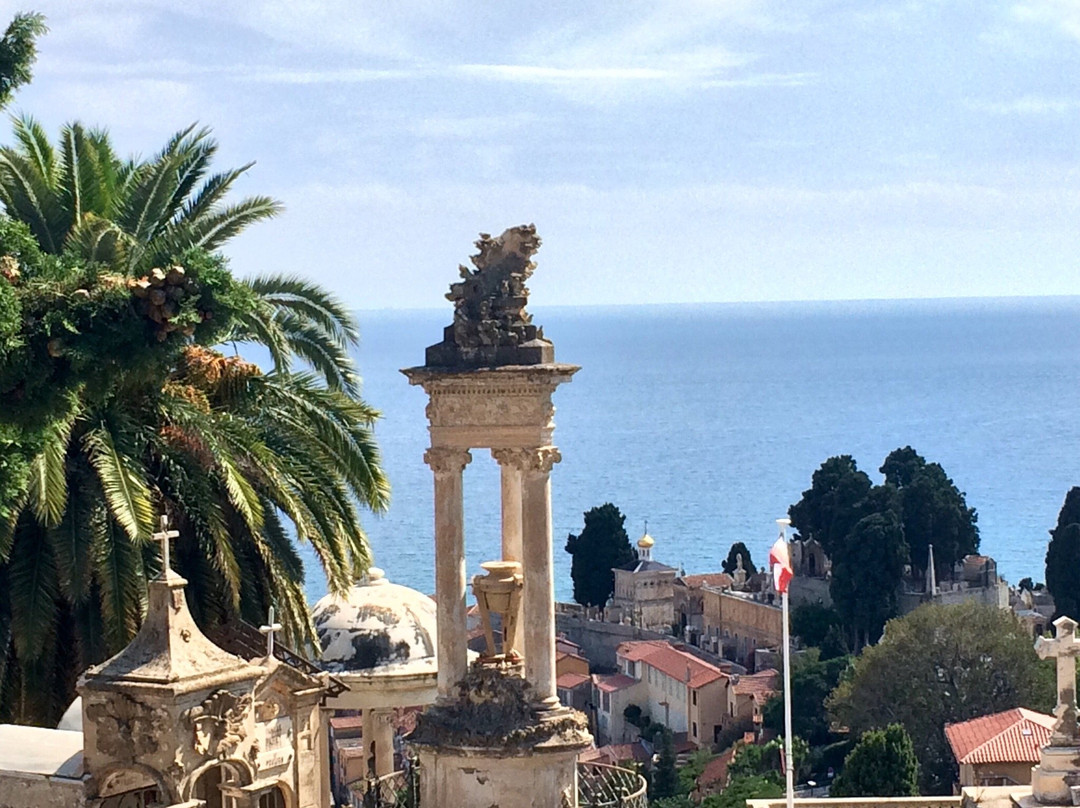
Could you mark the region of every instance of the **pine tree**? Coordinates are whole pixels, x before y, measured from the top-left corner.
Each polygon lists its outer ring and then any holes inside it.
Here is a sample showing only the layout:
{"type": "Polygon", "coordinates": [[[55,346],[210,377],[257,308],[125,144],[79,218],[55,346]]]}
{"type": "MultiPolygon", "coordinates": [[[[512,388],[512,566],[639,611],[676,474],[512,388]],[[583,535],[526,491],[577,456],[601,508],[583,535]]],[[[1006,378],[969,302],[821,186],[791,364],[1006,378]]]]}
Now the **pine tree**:
{"type": "Polygon", "coordinates": [[[1046,585],[1054,599],[1056,616],[1067,615],[1075,619],[1080,619],[1080,578],[1076,573],[1080,568],[1080,487],[1072,487],[1067,494],[1059,515],[1057,525],[1050,533],[1051,537],[1045,559],[1045,575],[1046,585]]]}

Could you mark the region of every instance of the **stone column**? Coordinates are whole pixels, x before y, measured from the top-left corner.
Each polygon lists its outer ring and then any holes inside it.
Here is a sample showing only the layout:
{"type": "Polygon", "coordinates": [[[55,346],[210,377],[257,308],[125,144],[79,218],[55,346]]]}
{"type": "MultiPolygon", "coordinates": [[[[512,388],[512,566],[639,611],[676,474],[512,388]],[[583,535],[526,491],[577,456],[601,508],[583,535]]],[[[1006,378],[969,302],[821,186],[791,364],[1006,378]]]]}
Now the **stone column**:
{"type": "Polygon", "coordinates": [[[394,771],[394,759],[392,710],[373,710],[372,715],[374,726],[375,760],[375,773],[378,778],[390,774],[394,771]]]}
{"type": "Polygon", "coordinates": [[[562,458],[552,445],[529,450],[526,455],[522,478],[522,540],[524,585],[522,622],[524,626],[525,679],[532,685],[537,708],[543,710],[557,709],[559,705],[556,689],[554,595],[550,476],[551,467],[562,458]]]}
{"type": "MultiPolygon", "coordinates": [[[[499,463],[501,474],[502,560],[522,563],[522,470],[525,460],[525,451],[518,449],[492,449],[492,456],[499,463]]],[[[513,647],[523,654],[524,648],[524,620],[518,619],[515,637],[511,638],[513,647]]]]}
{"type": "Polygon", "coordinates": [[[469,450],[434,446],[425,453],[425,461],[434,471],[435,548],[438,648],[437,661],[438,667],[437,690],[439,699],[452,698],[454,686],[465,676],[467,668],[466,575],[464,541],[463,469],[471,460],[469,450]]]}
{"type": "Polygon", "coordinates": [[[366,708],[361,711],[362,723],[361,731],[362,767],[361,777],[366,778],[370,777],[375,770],[375,762],[373,758],[373,744],[375,732],[374,710],[366,708]]]}

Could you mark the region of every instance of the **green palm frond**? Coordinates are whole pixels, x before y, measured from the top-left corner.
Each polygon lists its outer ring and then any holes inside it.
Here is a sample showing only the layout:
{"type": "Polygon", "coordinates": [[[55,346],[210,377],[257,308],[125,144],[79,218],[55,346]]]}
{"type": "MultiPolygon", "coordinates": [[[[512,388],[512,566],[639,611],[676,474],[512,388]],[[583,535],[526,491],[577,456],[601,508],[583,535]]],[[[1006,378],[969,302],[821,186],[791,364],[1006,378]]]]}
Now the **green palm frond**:
{"type": "Polygon", "coordinates": [[[222,207],[218,207],[206,212],[197,219],[186,222],[178,229],[187,245],[200,247],[209,251],[217,250],[227,241],[234,237],[253,224],[279,215],[283,209],[281,203],[267,196],[255,196],[246,198],[238,203],[222,207]]]}
{"type": "Polygon", "coordinates": [[[297,275],[259,275],[246,281],[253,291],[262,299],[277,308],[288,310],[315,323],[335,339],[348,347],[359,343],[359,330],[354,317],[344,304],[320,286],[297,275]]]}
{"type": "Polygon", "coordinates": [[[264,520],[264,512],[262,504],[254,488],[228,453],[222,453],[217,458],[224,486],[228,494],[229,501],[243,519],[246,528],[255,536],[262,532],[264,520]]]}
{"type": "Polygon", "coordinates": [[[107,643],[114,652],[125,645],[133,637],[142,616],[144,571],[141,556],[136,546],[125,532],[107,512],[99,509],[90,521],[94,537],[94,576],[102,594],[101,600],[107,643]]]}
{"type": "Polygon", "coordinates": [[[118,449],[112,432],[104,422],[86,433],[82,440],[90,463],[96,472],[107,505],[112,516],[132,540],[148,540],[153,531],[153,508],[145,470],[138,461],[118,449]]]}
{"type": "Polygon", "coordinates": [[[94,513],[93,504],[88,495],[88,486],[75,484],[71,488],[68,506],[61,521],[49,530],[47,535],[52,547],[57,566],[61,590],[65,597],[78,607],[84,606],[90,597],[94,560],[95,534],[92,528],[94,513]]]}
{"type": "Polygon", "coordinates": [[[66,458],[75,416],[74,411],[70,417],[50,423],[43,434],[42,448],[31,464],[30,484],[27,492],[29,507],[41,525],[52,528],[59,524],[67,506],[68,491],[66,458]]]}
{"type": "Polygon", "coordinates": [[[195,221],[208,214],[220,204],[236,180],[250,169],[255,163],[251,162],[244,165],[239,168],[217,173],[208,178],[198,190],[193,197],[186,201],[181,211],[174,216],[173,225],[179,225],[188,221],[195,221]]]}
{"type": "Polygon", "coordinates": [[[8,147],[0,148],[0,199],[8,215],[26,223],[45,252],[55,254],[59,252],[64,238],[63,222],[66,217],[56,199],[54,191],[25,156],[8,147]]]}
{"type": "Polygon", "coordinates": [[[16,650],[21,660],[32,662],[38,660],[55,638],[57,629],[56,619],[58,614],[57,602],[60,594],[57,579],[57,572],[50,545],[38,531],[29,527],[20,532],[10,559],[9,578],[12,630],[16,650]]]}
{"type": "Polygon", "coordinates": [[[360,381],[351,359],[341,343],[316,323],[301,318],[288,311],[280,311],[276,318],[285,336],[292,354],[304,361],[323,377],[328,386],[344,391],[351,396],[359,395],[360,381]]]}
{"type": "Polygon", "coordinates": [[[12,117],[15,138],[21,146],[29,165],[33,167],[42,181],[47,187],[55,189],[58,185],[58,173],[54,150],[43,127],[31,116],[26,115],[19,117],[12,117]]]}
{"type": "Polygon", "coordinates": [[[11,550],[15,540],[16,529],[27,502],[26,492],[22,491],[10,505],[6,515],[0,519],[0,564],[9,560],[11,550]]]}
{"type": "Polygon", "coordinates": [[[101,262],[112,266],[121,265],[125,262],[131,242],[130,237],[114,223],[93,213],[86,213],[82,218],[69,232],[64,246],[90,262],[101,262]]]}

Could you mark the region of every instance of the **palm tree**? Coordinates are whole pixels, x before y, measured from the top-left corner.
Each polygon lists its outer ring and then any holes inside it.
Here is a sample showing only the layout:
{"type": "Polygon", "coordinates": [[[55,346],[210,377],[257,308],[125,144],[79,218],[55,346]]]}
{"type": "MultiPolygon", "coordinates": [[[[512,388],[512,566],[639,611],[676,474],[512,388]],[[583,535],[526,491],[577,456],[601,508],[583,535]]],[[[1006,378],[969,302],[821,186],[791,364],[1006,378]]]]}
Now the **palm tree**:
{"type": "MultiPolygon", "coordinates": [[[[0,527],[0,719],[53,721],[69,702],[77,673],[122,647],[136,631],[145,607],[145,581],[159,569],[158,551],[148,542],[157,512],[170,514],[179,533],[174,565],[189,581],[189,601],[203,626],[237,615],[254,622],[274,603],[293,642],[304,645],[314,636],[303,591],[304,569],[289,532],[310,543],[334,591],[342,591],[369,559],[356,503],[377,512],[388,504],[388,488],[371,430],[378,414],[359,398],[359,380],[347,351],[357,343],[356,323],[340,303],[317,286],[298,278],[274,276],[239,281],[246,300],[223,332],[225,343],[257,342],[268,348],[275,366],[271,372],[163,329],[157,336],[184,344],[165,372],[117,373],[103,384],[81,387],[69,412],[47,426],[26,488],[0,527]],[[310,371],[292,368],[298,358],[310,371]]],[[[174,136],[160,153],[146,162],[118,160],[105,132],[64,126],[59,150],[53,149],[38,124],[25,117],[15,123],[17,146],[0,149],[0,199],[9,215],[26,223],[45,252],[81,262],[99,262],[138,291],[174,263],[223,265],[207,254],[252,223],[276,215],[281,206],[262,196],[226,206],[222,199],[244,168],[206,176],[216,145],[205,130],[186,129],[174,136]]]]}

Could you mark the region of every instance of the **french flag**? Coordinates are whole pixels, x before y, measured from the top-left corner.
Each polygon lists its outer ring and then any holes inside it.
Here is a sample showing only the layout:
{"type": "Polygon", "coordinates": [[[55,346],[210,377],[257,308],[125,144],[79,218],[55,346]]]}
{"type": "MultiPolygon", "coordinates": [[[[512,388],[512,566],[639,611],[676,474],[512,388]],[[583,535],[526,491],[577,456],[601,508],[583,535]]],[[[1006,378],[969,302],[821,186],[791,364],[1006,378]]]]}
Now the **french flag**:
{"type": "Polygon", "coordinates": [[[776,591],[782,594],[787,592],[788,586],[793,574],[789,556],[788,545],[783,535],[776,540],[769,553],[769,564],[772,570],[774,579],[774,587],[776,591]]]}

